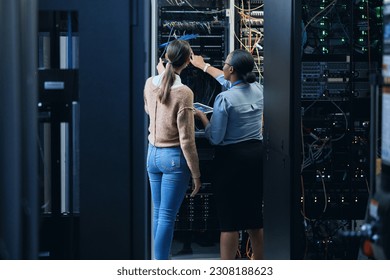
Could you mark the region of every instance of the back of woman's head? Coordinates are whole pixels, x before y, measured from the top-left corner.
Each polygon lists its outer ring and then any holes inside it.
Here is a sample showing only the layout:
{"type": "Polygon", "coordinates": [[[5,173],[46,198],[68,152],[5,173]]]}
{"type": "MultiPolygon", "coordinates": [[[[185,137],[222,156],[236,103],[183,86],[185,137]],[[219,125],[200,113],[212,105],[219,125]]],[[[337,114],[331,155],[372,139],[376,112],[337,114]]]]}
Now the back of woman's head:
{"type": "Polygon", "coordinates": [[[254,59],[252,55],[247,51],[242,49],[237,49],[230,53],[230,60],[229,64],[233,66],[234,69],[237,73],[240,79],[242,79],[246,82],[251,83],[256,81],[256,76],[253,72],[253,69],[255,65],[254,59]]]}
{"type": "Polygon", "coordinates": [[[188,62],[187,61],[191,54],[191,49],[190,45],[187,41],[181,40],[175,40],[168,44],[166,55],[167,54],[168,62],[175,68],[180,67],[184,64],[188,62]]]}
{"type": "Polygon", "coordinates": [[[190,44],[186,41],[178,39],[180,40],[175,40],[169,43],[166,52],[166,57],[168,60],[164,74],[162,80],[159,96],[162,103],[164,103],[168,100],[171,88],[175,80],[175,69],[180,68],[187,63],[190,57],[191,53],[191,49],[190,44]]]}

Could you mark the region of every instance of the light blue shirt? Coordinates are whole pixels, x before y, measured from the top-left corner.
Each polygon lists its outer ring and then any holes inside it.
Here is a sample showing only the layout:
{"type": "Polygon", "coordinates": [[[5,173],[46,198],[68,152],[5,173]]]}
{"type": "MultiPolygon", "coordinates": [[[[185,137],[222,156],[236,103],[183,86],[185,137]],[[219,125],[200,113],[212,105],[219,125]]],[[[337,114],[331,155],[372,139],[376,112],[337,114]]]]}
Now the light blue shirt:
{"type": "Polygon", "coordinates": [[[228,89],[220,93],[216,98],[214,102],[212,115],[209,123],[205,129],[205,136],[213,145],[227,145],[253,139],[262,140],[263,96],[263,86],[257,82],[249,84],[243,84],[230,87],[230,82],[224,79],[223,75],[216,78],[219,83],[228,89]]]}

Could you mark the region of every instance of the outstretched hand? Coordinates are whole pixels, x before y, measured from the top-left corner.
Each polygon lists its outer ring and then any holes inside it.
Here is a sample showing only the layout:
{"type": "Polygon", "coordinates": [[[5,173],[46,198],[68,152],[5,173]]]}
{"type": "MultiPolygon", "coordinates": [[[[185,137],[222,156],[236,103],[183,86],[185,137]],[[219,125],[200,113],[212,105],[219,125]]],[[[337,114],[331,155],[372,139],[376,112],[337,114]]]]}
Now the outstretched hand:
{"type": "Polygon", "coordinates": [[[196,67],[200,69],[203,69],[204,68],[206,63],[205,62],[203,57],[199,55],[192,55],[190,59],[191,64],[196,67]]]}

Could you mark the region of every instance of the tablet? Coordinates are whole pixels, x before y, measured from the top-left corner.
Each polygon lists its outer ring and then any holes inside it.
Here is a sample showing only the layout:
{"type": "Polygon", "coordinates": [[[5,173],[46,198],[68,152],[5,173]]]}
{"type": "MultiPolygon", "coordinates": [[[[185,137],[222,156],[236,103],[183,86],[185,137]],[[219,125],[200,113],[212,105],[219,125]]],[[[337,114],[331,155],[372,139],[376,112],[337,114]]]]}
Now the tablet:
{"type": "Polygon", "coordinates": [[[204,104],[197,102],[195,103],[194,104],[194,108],[201,111],[205,113],[205,114],[213,112],[213,108],[204,104]]]}

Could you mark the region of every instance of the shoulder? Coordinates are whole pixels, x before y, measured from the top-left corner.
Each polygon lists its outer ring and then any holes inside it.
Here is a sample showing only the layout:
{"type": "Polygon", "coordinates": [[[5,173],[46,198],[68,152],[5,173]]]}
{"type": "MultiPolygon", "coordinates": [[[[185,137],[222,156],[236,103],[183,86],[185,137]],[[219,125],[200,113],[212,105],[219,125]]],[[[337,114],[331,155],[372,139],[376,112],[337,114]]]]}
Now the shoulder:
{"type": "Polygon", "coordinates": [[[177,90],[187,93],[191,93],[192,95],[192,90],[186,85],[182,84],[176,88],[179,89],[177,90]]]}
{"type": "Polygon", "coordinates": [[[173,98],[177,102],[181,103],[188,104],[193,102],[193,92],[188,86],[184,85],[180,85],[171,89],[171,98],[173,98]]]}
{"type": "Polygon", "coordinates": [[[227,90],[223,91],[216,96],[218,97],[222,100],[229,100],[230,98],[234,98],[236,95],[238,91],[234,88],[235,87],[231,88],[227,90]]]}
{"type": "Polygon", "coordinates": [[[250,89],[253,93],[254,94],[262,96],[263,95],[263,91],[264,91],[263,85],[258,82],[255,82],[250,84],[250,89]]]}
{"type": "Polygon", "coordinates": [[[178,97],[191,97],[193,96],[193,92],[187,85],[181,84],[183,85],[173,87],[171,90],[173,93],[174,91],[177,96],[178,94],[178,97]]]}
{"type": "Polygon", "coordinates": [[[153,77],[151,77],[147,78],[147,80],[145,82],[145,88],[153,86],[152,85],[152,83],[153,77]]]}
{"type": "Polygon", "coordinates": [[[214,102],[214,107],[223,108],[228,108],[231,104],[231,102],[229,101],[231,97],[231,92],[230,90],[228,91],[224,91],[217,95],[214,102]]]}
{"type": "Polygon", "coordinates": [[[263,90],[263,85],[256,81],[256,82],[251,83],[251,86],[255,88],[257,88],[261,90],[263,90]]]}

